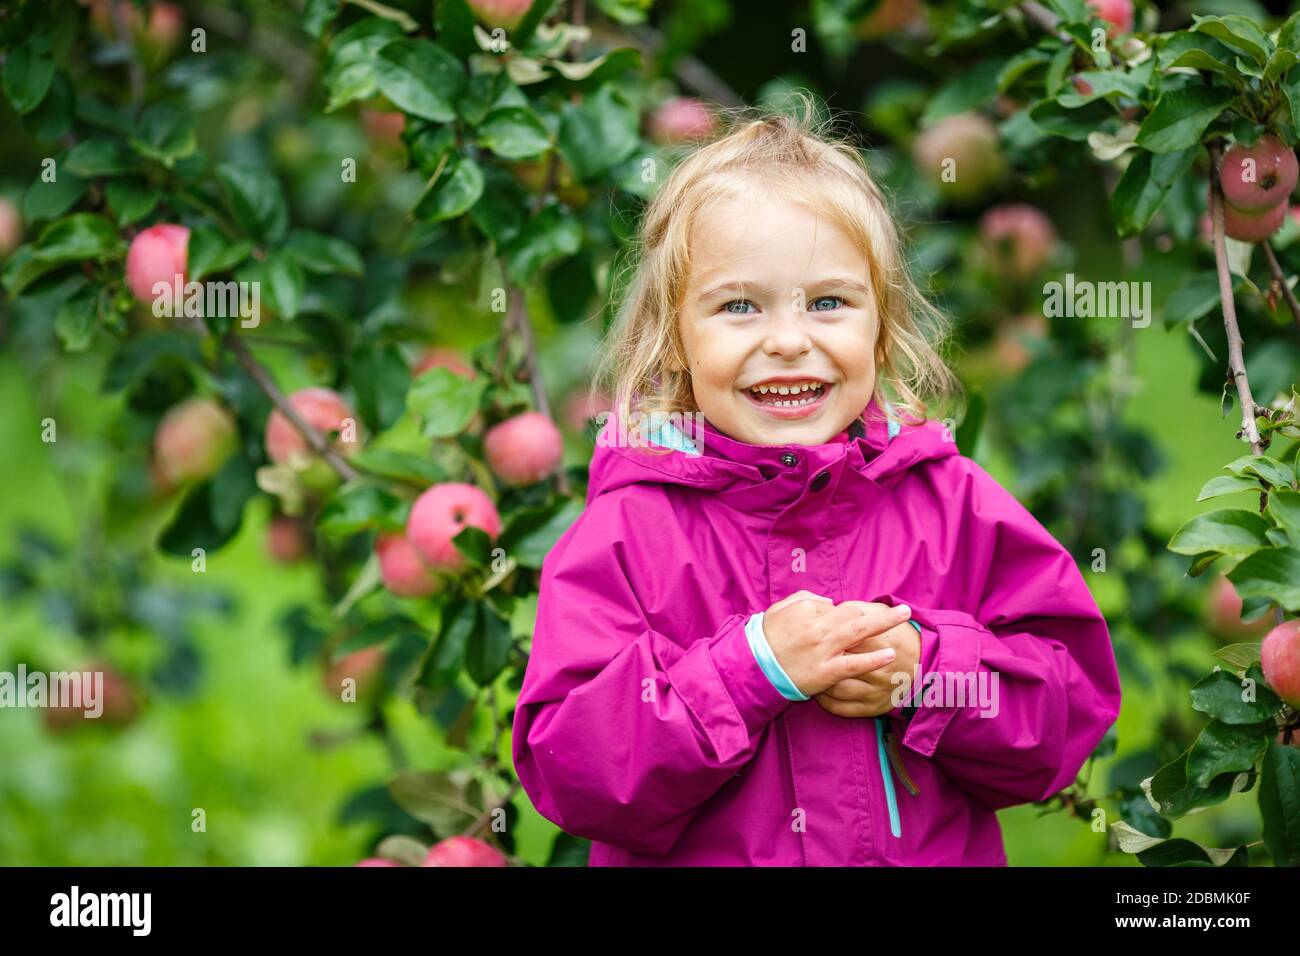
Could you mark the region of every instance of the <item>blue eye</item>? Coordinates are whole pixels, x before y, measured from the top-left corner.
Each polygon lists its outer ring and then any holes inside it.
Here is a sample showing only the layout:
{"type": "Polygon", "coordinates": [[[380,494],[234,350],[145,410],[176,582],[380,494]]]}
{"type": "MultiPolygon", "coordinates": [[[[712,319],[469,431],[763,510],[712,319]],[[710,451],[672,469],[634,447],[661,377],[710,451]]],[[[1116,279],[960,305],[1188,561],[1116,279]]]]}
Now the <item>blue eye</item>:
{"type": "Polygon", "coordinates": [[[843,305],[843,299],[836,296],[823,296],[814,300],[809,311],[830,311],[843,305]],[[831,305],[824,307],[819,307],[819,303],[831,303],[831,305]]]}
{"type": "Polygon", "coordinates": [[[723,305],[723,311],[729,312],[733,314],[749,314],[747,309],[738,310],[733,308],[733,306],[743,306],[753,308],[754,311],[758,311],[751,301],[745,300],[732,300],[723,305]]]}

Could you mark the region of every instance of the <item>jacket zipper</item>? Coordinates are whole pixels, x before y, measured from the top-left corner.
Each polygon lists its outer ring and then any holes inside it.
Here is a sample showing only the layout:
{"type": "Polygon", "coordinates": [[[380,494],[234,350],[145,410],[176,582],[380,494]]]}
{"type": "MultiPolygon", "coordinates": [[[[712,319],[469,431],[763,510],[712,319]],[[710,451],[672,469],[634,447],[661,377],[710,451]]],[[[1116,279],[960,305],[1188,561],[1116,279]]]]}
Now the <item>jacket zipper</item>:
{"type": "Polygon", "coordinates": [[[901,825],[898,811],[896,794],[890,769],[891,764],[911,796],[919,795],[919,789],[907,773],[897,752],[897,744],[892,730],[886,729],[885,717],[875,718],[878,758],[887,799],[891,834],[896,838],[901,838],[901,825]]]}

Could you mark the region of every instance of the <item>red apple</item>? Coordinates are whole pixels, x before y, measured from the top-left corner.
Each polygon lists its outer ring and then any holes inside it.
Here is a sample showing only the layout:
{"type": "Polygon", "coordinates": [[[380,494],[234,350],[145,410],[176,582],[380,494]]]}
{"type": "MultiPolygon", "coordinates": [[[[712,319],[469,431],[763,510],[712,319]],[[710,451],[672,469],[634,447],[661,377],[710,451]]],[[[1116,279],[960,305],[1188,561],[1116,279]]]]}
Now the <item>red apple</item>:
{"type": "Polygon", "coordinates": [[[385,148],[395,148],[401,144],[401,136],[405,129],[406,115],[399,111],[381,111],[362,109],[360,114],[362,126],[371,142],[377,146],[385,148]]]}
{"type": "Polygon", "coordinates": [[[454,836],[442,840],[431,848],[421,865],[423,867],[508,867],[508,862],[500,852],[484,841],[475,838],[462,836],[454,836]]]}
{"type": "Polygon", "coordinates": [[[0,197],[0,260],[7,258],[10,253],[21,244],[23,229],[21,216],[16,205],[8,199],[0,197]]]}
{"type": "Polygon", "coordinates": [[[307,532],[301,520],[287,515],[275,515],[267,525],[265,536],[265,544],[268,555],[278,563],[291,563],[306,557],[311,551],[311,543],[307,532]]]}
{"type": "Polygon", "coordinates": [[[1001,369],[1010,374],[1017,374],[1027,366],[1033,357],[1030,346],[1045,340],[1049,333],[1049,325],[1042,313],[1027,313],[1015,317],[1001,323],[995,336],[994,351],[1001,369]]]}
{"type": "Polygon", "coordinates": [[[151,5],[145,30],[147,41],[158,50],[168,50],[174,46],[180,37],[184,26],[184,18],[182,10],[175,4],[167,2],[157,2],[151,5]]]}
{"type": "Polygon", "coordinates": [[[1099,18],[1112,25],[1107,30],[1108,36],[1112,37],[1117,35],[1131,32],[1134,24],[1134,9],[1132,0],[1087,0],[1089,6],[1093,8],[1099,18]]]}
{"type": "Polygon", "coordinates": [[[439,588],[438,580],[423,563],[420,557],[405,535],[390,533],[377,536],[375,548],[384,585],[393,594],[400,597],[423,597],[435,593],[439,588]]]}
{"type": "Polygon", "coordinates": [[[1254,147],[1247,148],[1239,144],[1233,146],[1224,154],[1220,170],[1220,183],[1227,203],[1242,212],[1253,214],[1263,213],[1287,202],[1300,174],[1300,169],[1295,152],[1274,135],[1269,134],[1260,138],[1254,147]]]}
{"type": "MultiPolygon", "coordinates": [[[[351,455],[360,448],[362,439],[361,425],[352,409],[342,397],[331,389],[320,387],[310,387],[298,391],[289,396],[290,404],[304,421],[326,435],[332,432],[341,433],[334,443],[335,449],[342,455],[351,455]]],[[[277,410],[273,410],[267,420],[265,443],[268,456],[274,463],[284,463],[296,456],[306,456],[310,450],[305,440],[292,423],[277,410]]]]}
{"type": "Polygon", "coordinates": [[[356,867],[402,867],[403,864],[384,858],[377,857],[360,860],[352,866],[356,867]]]}
{"type": "Polygon", "coordinates": [[[584,431],[589,420],[596,417],[601,413],[612,409],[612,401],[608,395],[603,392],[592,392],[588,390],[578,390],[569,395],[565,403],[564,421],[575,431],[584,431]]]}
{"type": "Polygon", "coordinates": [[[235,449],[237,440],[237,426],[232,416],[214,399],[194,396],[173,407],[163,417],[154,434],[154,458],[161,476],[169,487],[173,487],[210,477],[217,471],[235,449]]]}
{"type": "Polygon", "coordinates": [[[159,294],[170,296],[172,292],[160,290],[155,292],[155,284],[164,283],[171,290],[179,274],[183,285],[187,265],[189,228],[174,224],[159,224],[143,230],[134,237],[128,249],[126,260],[126,281],[135,298],[141,303],[152,304],[159,294]]]}
{"type": "Polygon", "coordinates": [[[1280,229],[1286,217],[1287,211],[1287,203],[1283,202],[1270,209],[1258,214],[1254,214],[1243,212],[1228,204],[1224,207],[1224,226],[1226,235],[1239,241],[1257,243],[1268,239],[1280,229]]]}
{"type": "Polygon", "coordinates": [[[913,143],[913,158],[919,172],[937,186],[942,196],[958,203],[976,199],[1002,179],[1006,170],[997,129],[991,120],[981,114],[968,112],[943,118],[920,132],[913,143]]]}
{"type": "Polygon", "coordinates": [[[443,346],[430,346],[422,352],[414,365],[413,374],[417,376],[433,368],[441,367],[446,368],[458,375],[473,380],[476,376],[475,372],[456,349],[443,346]]]}
{"type": "Polygon", "coordinates": [[[667,100],[654,110],[648,120],[648,132],[653,141],[666,145],[673,145],[707,139],[715,132],[717,125],[714,115],[703,101],[689,97],[675,97],[667,100]]]}
{"type": "Polygon", "coordinates": [[[1285,701],[1294,707],[1300,708],[1300,620],[1290,620],[1277,625],[1265,636],[1261,648],[1261,667],[1268,685],[1285,701]]]}
{"type": "Polygon", "coordinates": [[[327,694],[342,701],[345,688],[343,682],[350,677],[355,681],[355,698],[358,702],[369,696],[381,679],[384,662],[384,649],[380,646],[370,646],[344,656],[329,666],[323,676],[323,684],[327,694]]]}
{"type": "Polygon", "coordinates": [[[101,663],[92,663],[81,669],[81,673],[102,674],[102,686],[98,706],[102,709],[99,717],[88,717],[86,702],[83,689],[82,707],[47,706],[42,715],[46,726],[53,731],[61,731],[73,727],[97,724],[109,726],[124,726],[133,721],[138,712],[138,706],[133,688],[129,680],[112,667],[101,663]]]}
{"type": "Polygon", "coordinates": [[[861,39],[870,40],[881,38],[897,32],[909,26],[920,18],[921,8],[917,0],[881,0],[871,13],[856,22],[853,27],[853,33],[861,39]]]}
{"type": "Polygon", "coordinates": [[[1083,96],[1088,96],[1093,92],[1093,88],[1091,84],[1076,73],[1072,78],[1072,82],[1077,92],[1083,96]]]}
{"type": "Polygon", "coordinates": [[[551,474],[560,466],[563,454],[563,438],[553,422],[544,414],[534,411],[515,416],[489,429],[484,439],[484,453],[490,467],[506,484],[519,486],[536,483],[551,474]]]}
{"type": "Polygon", "coordinates": [[[514,30],[522,21],[531,6],[531,0],[469,0],[469,6],[479,21],[489,27],[502,27],[509,31],[514,30]]]}
{"type": "Polygon", "coordinates": [[[433,485],[420,495],[412,507],[406,529],[408,539],[424,562],[432,570],[454,572],[464,568],[465,560],[451,539],[467,526],[479,527],[495,540],[502,528],[500,517],[491,499],[478,487],[465,483],[450,482],[433,485]]]}
{"type": "Polygon", "coordinates": [[[992,207],[982,216],[979,224],[985,257],[994,271],[1005,278],[1023,282],[1033,277],[1050,259],[1056,239],[1056,232],[1049,218],[1036,207],[1021,202],[992,207]]]}
{"type": "Polygon", "coordinates": [[[1232,582],[1225,576],[1219,575],[1211,586],[1205,606],[1206,623],[1209,630],[1225,644],[1235,643],[1258,637],[1270,628],[1268,615],[1248,623],[1241,620],[1243,603],[1232,582]]]}

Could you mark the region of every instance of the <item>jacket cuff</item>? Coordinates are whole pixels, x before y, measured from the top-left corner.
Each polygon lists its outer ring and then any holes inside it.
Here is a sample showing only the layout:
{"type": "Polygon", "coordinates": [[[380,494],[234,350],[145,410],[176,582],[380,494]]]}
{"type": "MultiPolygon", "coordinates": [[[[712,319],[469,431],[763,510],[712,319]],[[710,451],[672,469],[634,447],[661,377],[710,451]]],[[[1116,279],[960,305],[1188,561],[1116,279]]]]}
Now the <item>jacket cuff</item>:
{"type": "Polygon", "coordinates": [[[751,651],[762,670],[774,687],[787,699],[793,701],[802,701],[810,699],[808,695],[802,693],[786,673],[775,656],[766,637],[763,626],[764,612],[758,612],[751,616],[745,626],[745,631],[751,651]]]}
{"type": "Polygon", "coordinates": [[[711,639],[698,642],[666,669],[670,681],[708,736],[719,754],[734,754],[749,749],[752,738],[791,703],[772,684],[755,659],[744,626],[752,614],[746,612],[732,615],[725,620],[711,639]]]}
{"type": "Polygon", "coordinates": [[[915,699],[920,698],[920,688],[918,682],[933,666],[937,648],[937,635],[933,629],[928,629],[914,619],[910,619],[908,623],[912,624],[917,630],[921,645],[916,674],[917,678],[901,697],[900,703],[884,715],[906,723],[914,716],[916,709],[915,699]]]}

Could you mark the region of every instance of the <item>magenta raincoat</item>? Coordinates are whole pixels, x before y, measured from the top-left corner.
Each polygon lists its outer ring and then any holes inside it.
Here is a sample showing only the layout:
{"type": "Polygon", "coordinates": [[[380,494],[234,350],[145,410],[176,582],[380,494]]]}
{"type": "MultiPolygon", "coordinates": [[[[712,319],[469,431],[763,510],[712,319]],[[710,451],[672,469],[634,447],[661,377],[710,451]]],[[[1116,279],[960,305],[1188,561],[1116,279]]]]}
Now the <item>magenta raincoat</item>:
{"type": "Polygon", "coordinates": [[[592,459],[587,508],[544,560],[533,648],[513,721],[513,758],[522,785],[540,813],[569,833],[593,840],[590,865],[1005,865],[997,808],[1044,799],[1069,785],[1119,713],[1120,687],[1107,625],[1071,556],[1011,495],[957,448],[940,422],[898,426],[873,399],[857,427],[820,446],[756,446],[733,440],[704,423],[702,455],[679,450],[657,455],[613,441],[615,421],[607,422],[592,459]],[[744,631],[750,616],[801,589],[828,597],[910,605],[922,639],[920,697],[876,719],[830,715],[816,700],[792,701],[781,694],[760,667],[744,631]]]}

